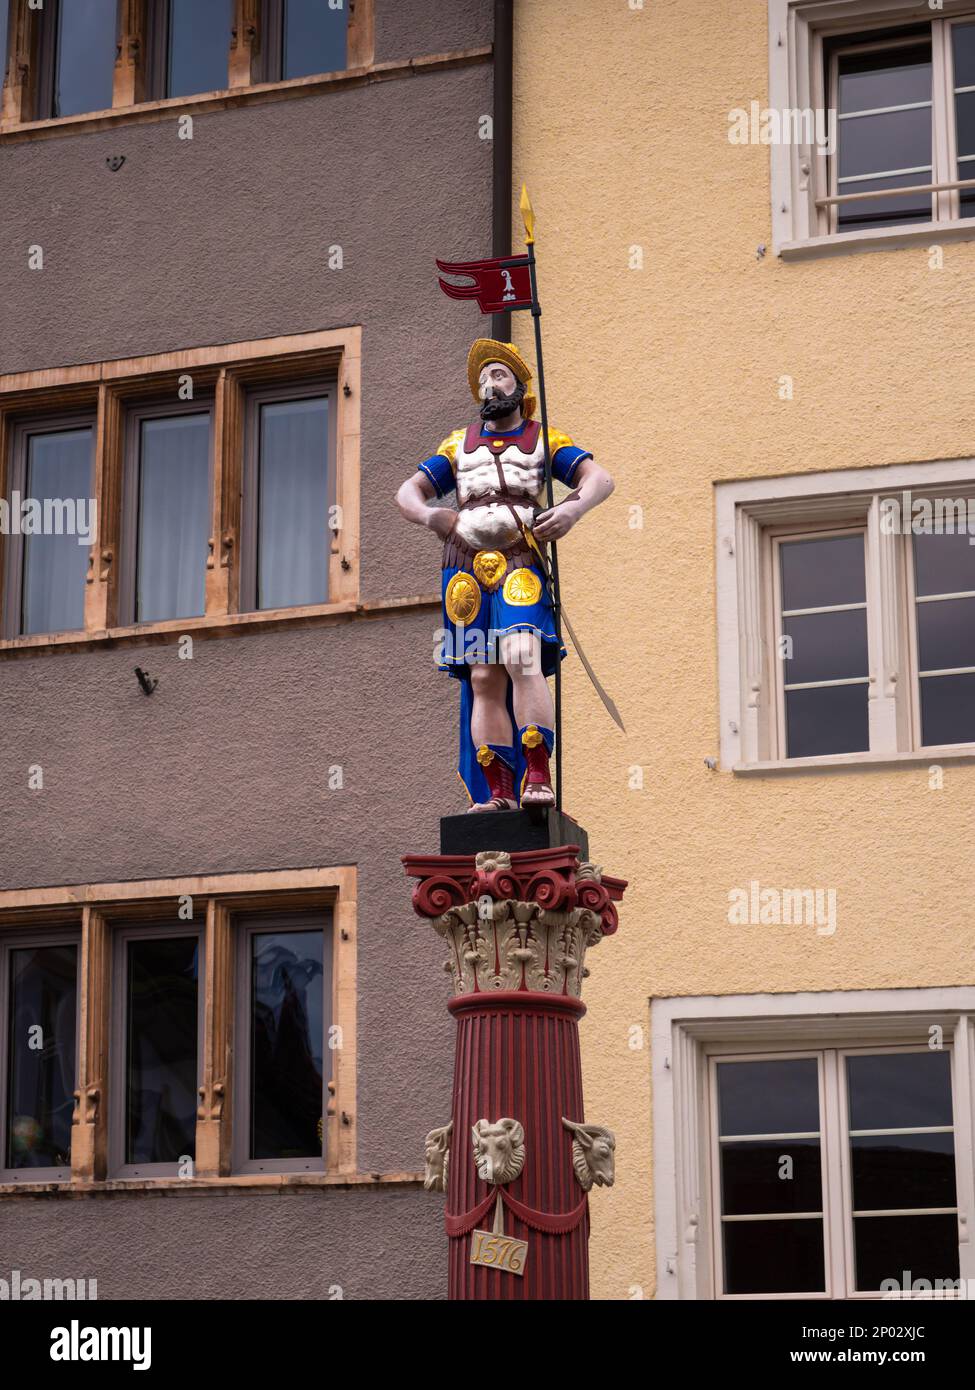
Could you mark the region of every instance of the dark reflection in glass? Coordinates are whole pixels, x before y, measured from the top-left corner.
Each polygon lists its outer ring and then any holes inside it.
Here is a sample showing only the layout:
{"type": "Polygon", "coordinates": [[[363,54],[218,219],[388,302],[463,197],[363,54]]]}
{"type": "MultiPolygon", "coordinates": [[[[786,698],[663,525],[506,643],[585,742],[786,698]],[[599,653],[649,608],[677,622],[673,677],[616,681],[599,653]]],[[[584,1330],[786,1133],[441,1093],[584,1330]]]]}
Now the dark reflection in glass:
{"type": "MultiPolygon", "coordinates": [[[[843,114],[922,102],[931,100],[931,79],[930,44],[922,44],[909,48],[844,55],[839,58],[839,111],[843,114]]],[[[899,161],[889,161],[880,168],[899,167],[899,161]]]]}
{"type": "Polygon", "coordinates": [[[817,1061],[813,1058],[793,1059],[722,1062],[717,1065],[719,1130],[720,1135],[751,1135],[819,1132],[819,1089],[817,1061]]]}
{"type": "Polygon", "coordinates": [[[225,89],[228,82],[228,57],[231,33],[232,4],[229,0],[176,0],[169,0],[169,28],[167,96],[174,97],[225,89]]]}
{"type": "Polygon", "coordinates": [[[975,742],[975,674],[967,673],[950,676],[924,677],[920,679],[922,742],[925,746],[975,742]]]}
{"type": "MultiPolygon", "coordinates": [[[[914,221],[929,221],[932,215],[930,194],[914,194],[899,196],[894,192],[889,197],[873,198],[837,205],[839,230],[897,225],[914,221]]],[[[926,174],[902,174],[867,180],[857,180],[841,185],[841,193],[845,195],[889,189],[907,188],[931,181],[926,174]]]]}
{"type": "MultiPolygon", "coordinates": [[[[89,545],[79,543],[79,534],[59,533],[32,535],[24,537],[22,628],[24,634],[78,630],[84,626],[84,601],[89,545]]],[[[87,428],[33,435],[28,442],[26,496],[42,504],[47,500],[72,503],[72,512],[51,512],[56,522],[58,514],[65,519],[72,514],[89,525],[92,519],[90,504],[92,490],[93,430],[87,428]],[[83,512],[77,513],[78,498],[84,502],[83,512]]]]}
{"type": "Polygon", "coordinates": [[[70,1168],[70,1144],[76,1064],[77,946],[63,945],[16,949],[10,952],[10,1012],[6,1118],[7,1151],[4,1164],[10,1168],[70,1168]]]}
{"type": "Polygon", "coordinates": [[[864,601],[866,596],[863,535],[855,534],[786,542],[780,545],[782,604],[784,610],[819,608],[864,601]]]}
{"type": "Polygon", "coordinates": [[[855,1256],[856,1286],[857,1291],[879,1290],[884,1280],[894,1279],[899,1289],[904,1286],[906,1271],[911,1280],[957,1279],[959,1275],[958,1220],[954,1214],[925,1216],[860,1217],[853,1220],[855,1256]]]}
{"type": "MultiPolygon", "coordinates": [[[[957,137],[957,154],[961,156],[975,154],[975,92],[965,92],[955,94],[956,129],[957,137]]],[[[972,165],[966,161],[960,164],[958,178],[963,179],[973,177],[972,165]]]]}
{"type": "Polygon", "coordinates": [[[128,943],[127,970],[127,1026],[126,1133],[125,1162],[130,1163],[174,1163],[184,1156],[194,1157],[198,1075],[198,938],[187,937],[131,939],[128,943]]]}
{"type": "Polygon", "coordinates": [[[328,595],[328,398],[321,397],[263,405],[260,414],[260,481],[258,555],[258,607],[264,609],[325,602],[328,595]]]}
{"type": "Polygon", "coordinates": [[[975,86],[975,24],[953,24],[950,30],[952,38],[954,79],[953,83],[955,87],[975,86]]]}
{"type": "Polygon", "coordinates": [[[901,1208],[950,1207],[956,1203],[954,1140],[952,1133],[874,1136],[855,1136],[851,1138],[851,1152],[854,1208],[861,1210],[887,1210],[901,1208]]]}
{"type": "Polygon", "coordinates": [[[323,932],[317,931],[255,933],[251,939],[251,1159],[287,1159],[322,1156],[323,1139],[318,1126],[324,1124],[323,1085],[324,1015],[323,932]]]}
{"type": "Polygon", "coordinates": [[[848,1056],[846,1060],[849,1101],[849,1126],[851,1130],[914,1128],[952,1125],[950,1056],[947,1050],[848,1056]]]}
{"type": "Polygon", "coordinates": [[[724,1222],[722,1225],[724,1252],[725,1291],[734,1294],[761,1294],[823,1292],[825,1288],[825,1268],[823,1223],[821,1219],[724,1222]]]}
{"type": "Polygon", "coordinates": [[[914,535],[912,539],[915,565],[915,585],[918,596],[975,591],[975,546],[971,545],[969,534],[961,532],[936,534],[932,532],[914,535]]]}
{"type": "Polygon", "coordinates": [[[744,1215],[817,1211],[822,1209],[820,1140],[786,1140],[721,1143],[722,1212],[726,1215],[744,1215]],[[787,1158],[792,1159],[791,1174],[788,1165],[782,1162],[787,1158]]]}
{"type": "Polygon", "coordinates": [[[810,614],[783,619],[784,634],[792,639],[792,656],[784,662],[785,682],[792,683],[838,679],[868,674],[867,631],[866,609],[810,614]]]}
{"type": "Polygon", "coordinates": [[[345,70],[346,65],[347,29],[347,6],[337,9],[330,8],[326,0],[284,0],[283,39],[283,77],[287,79],[320,73],[345,70]]]}
{"type": "Polygon", "coordinates": [[[112,105],[113,77],[116,52],[116,0],[59,0],[57,23],[57,48],[55,69],[54,116],[66,116],[79,113],[110,109],[112,105]]]}
{"type": "Polygon", "coordinates": [[[210,416],[206,413],[141,421],[139,472],[139,516],[136,621],[203,615],[205,607],[205,578],[210,520],[209,497],[210,416]]]}
{"type": "Polygon", "coordinates": [[[0,0],[0,85],[6,72],[7,58],[8,24],[9,6],[8,0],[0,0]]]}
{"type": "Polygon", "coordinates": [[[868,707],[868,684],[862,683],[843,686],[830,686],[785,692],[788,756],[792,758],[860,751],[869,749],[868,707]]]}
{"type": "Polygon", "coordinates": [[[917,604],[917,617],[919,664],[921,670],[939,670],[975,666],[975,597],[922,603],[917,604]]]}
{"type": "MultiPolygon", "coordinates": [[[[931,108],[923,107],[858,117],[841,122],[839,156],[839,178],[846,178],[885,171],[923,168],[931,164],[931,108]]],[[[926,173],[915,176],[915,182],[922,183],[930,181],[926,173]]],[[[839,192],[847,191],[845,185],[841,185],[839,192]]]]}

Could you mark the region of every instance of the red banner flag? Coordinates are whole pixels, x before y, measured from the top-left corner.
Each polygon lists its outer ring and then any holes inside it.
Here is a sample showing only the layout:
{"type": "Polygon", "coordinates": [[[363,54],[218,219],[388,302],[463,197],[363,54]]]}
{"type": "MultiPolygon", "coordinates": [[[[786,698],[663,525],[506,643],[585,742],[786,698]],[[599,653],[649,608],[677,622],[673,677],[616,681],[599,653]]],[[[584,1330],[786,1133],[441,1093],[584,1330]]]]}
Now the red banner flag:
{"type": "Polygon", "coordinates": [[[456,285],[440,279],[439,284],[444,293],[455,300],[476,299],[482,314],[532,308],[532,298],[528,255],[524,257],[492,259],[461,263],[437,261],[437,268],[449,275],[469,277],[474,283],[456,285]]]}

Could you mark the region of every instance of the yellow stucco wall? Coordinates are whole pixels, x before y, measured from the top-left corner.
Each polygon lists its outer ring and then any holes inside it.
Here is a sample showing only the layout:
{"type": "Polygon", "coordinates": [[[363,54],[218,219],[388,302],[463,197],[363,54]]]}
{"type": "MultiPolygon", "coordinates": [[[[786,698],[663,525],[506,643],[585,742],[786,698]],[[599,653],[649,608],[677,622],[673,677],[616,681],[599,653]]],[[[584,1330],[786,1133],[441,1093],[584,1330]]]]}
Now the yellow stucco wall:
{"type": "MultiPolygon", "coordinates": [[[[629,1047],[631,1025],[648,1028],[651,996],[947,985],[973,982],[972,909],[968,893],[975,768],[947,765],[943,792],[929,791],[926,766],[752,779],[707,770],[704,757],[718,754],[713,486],[719,480],[975,454],[975,376],[970,369],[975,244],[945,245],[943,270],[932,270],[924,248],[786,264],[771,255],[769,151],[727,141],[729,110],[768,99],[767,18],[763,0],[650,0],[634,11],[626,0],[525,0],[516,6],[515,178],[527,180],[535,206],[551,422],[588,446],[617,479],[617,492],[561,545],[565,604],[591,659],[625,714],[625,738],[602,711],[576,660],[566,666],[566,808],[588,827],[596,862],[630,880],[619,933],[591,954],[583,1037],[588,1118],[617,1130],[617,1186],[593,1193],[593,1297],[624,1298],[654,1290],[649,1050],[629,1047]],[[755,878],[764,885],[836,888],[839,929],[829,938],[808,927],[729,927],[728,891],[755,878]],[[628,790],[631,764],[644,768],[645,790],[628,790]],[[782,374],[795,379],[794,401],[777,397],[782,374]],[[646,508],[642,532],[627,525],[632,504],[646,508]],[[627,268],[633,244],[644,247],[643,271],[627,268]]],[[[517,315],[516,340],[530,346],[531,320],[517,315]]]]}

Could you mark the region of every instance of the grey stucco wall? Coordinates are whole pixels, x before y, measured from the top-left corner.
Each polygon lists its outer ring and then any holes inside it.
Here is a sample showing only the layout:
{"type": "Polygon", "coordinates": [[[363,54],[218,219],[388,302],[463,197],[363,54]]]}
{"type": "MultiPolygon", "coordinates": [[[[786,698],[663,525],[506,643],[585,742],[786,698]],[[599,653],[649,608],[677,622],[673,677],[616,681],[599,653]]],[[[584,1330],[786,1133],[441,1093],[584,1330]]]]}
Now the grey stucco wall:
{"type": "MultiPolygon", "coordinates": [[[[179,141],[175,120],[0,147],[0,372],[20,371],[354,324],[363,325],[361,574],[364,599],[432,592],[439,587],[438,543],[402,522],[391,499],[401,479],[472,413],[464,366],[468,343],[490,323],[438,293],[434,258],[490,252],[491,144],[478,139],[478,118],[491,108],[491,68],[484,64],[197,117],[193,141],[179,141]],[[27,270],[27,246],[44,246],[44,270],[27,270]],[[344,269],[327,270],[328,246],[343,247],[344,269]],[[116,175],[104,163],[116,153],[127,161],[116,175]]],[[[0,661],[0,889],[347,863],[358,864],[358,1129],[360,1171],[414,1170],[422,1165],[422,1136],[448,1115],[453,1045],[439,941],[411,912],[401,853],[436,849],[438,816],[463,808],[455,771],[457,691],[432,665],[433,614],[405,612],[328,627],[196,639],[194,660],[181,662],[173,644],[50,653],[0,661]],[[135,685],[136,664],[160,680],[150,700],[135,685]],[[27,767],[44,766],[44,791],[28,791],[27,767]],[[327,789],[331,765],[343,767],[344,789],[327,789]]],[[[65,1273],[80,1251],[108,1297],[114,1280],[139,1296],[322,1296],[322,1284],[347,1283],[354,1296],[437,1296],[444,1255],[439,1202],[414,1191],[335,1192],[295,1198],[0,1200],[0,1266],[65,1273]],[[376,1255],[406,1230],[423,1234],[406,1272],[376,1255]],[[195,1263],[179,1252],[187,1242],[199,1246],[195,1263]]],[[[377,1],[377,59],[489,42],[490,1],[443,7],[430,0],[377,1]]]]}
{"type": "Polygon", "coordinates": [[[118,1195],[64,1201],[51,1198],[20,1198],[0,1204],[0,1277],[7,1279],[15,1268],[23,1278],[96,1278],[98,1299],[330,1299],[340,1295],[345,1299],[442,1299],[446,1293],[446,1238],[443,1226],[443,1197],[409,1188],[323,1190],[266,1195],[251,1192],[217,1196],[184,1194],[162,1198],[118,1195]]]}

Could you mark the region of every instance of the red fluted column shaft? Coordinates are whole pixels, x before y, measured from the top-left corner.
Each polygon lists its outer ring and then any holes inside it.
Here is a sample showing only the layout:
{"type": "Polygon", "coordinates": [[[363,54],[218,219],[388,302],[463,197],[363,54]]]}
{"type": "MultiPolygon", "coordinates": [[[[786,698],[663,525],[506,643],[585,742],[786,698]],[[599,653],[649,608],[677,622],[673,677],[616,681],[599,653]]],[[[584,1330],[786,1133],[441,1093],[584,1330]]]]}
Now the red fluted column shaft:
{"type": "MultiPolygon", "coordinates": [[[[504,1188],[525,1207],[553,1218],[583,1211],[571,1230],[560,1234],[539,1230],[504,1207],[504,1234],[529,1242],[523,1275],[471,1264],[471,1232],[449,1237],[449,1297],[453,1300],[584,1300],[589,1298],[588,1257],[589,1223],[585,1195],[573,1172],[572,1135],[562,1124],[562,1116],[580,1123],[584,1118],[578,1021],[586,1008],[578,998],[523,991],[458,995],[447,1005],[458,1021],[452,1109],[453,1139],[447,1198],[447,1218],[463,1218],[495,1188],[478,1177],[472,1157],[472,1126],[480,1119],[512,1118],[522,1123],[525,1139],[525,1161],[521,1174],[504,1188]]],[[[494,1208],[476,1224],[476,1229],[492,1230],[494,1208]]]]}

